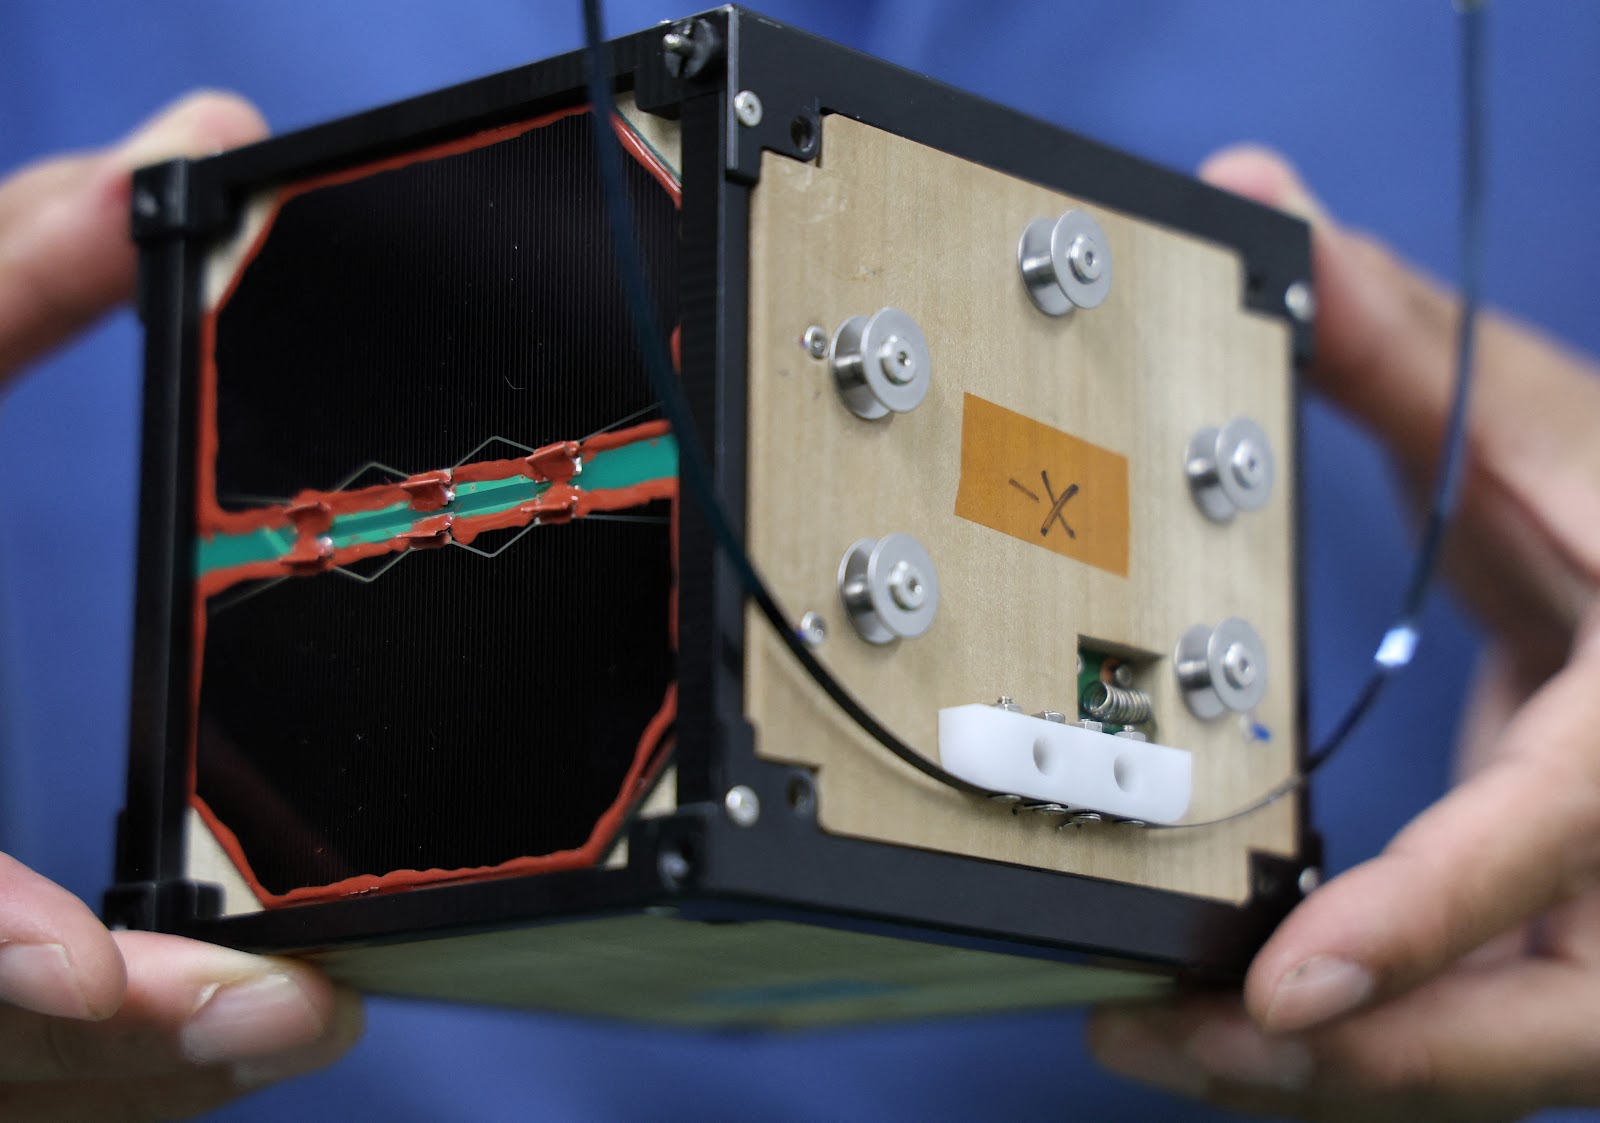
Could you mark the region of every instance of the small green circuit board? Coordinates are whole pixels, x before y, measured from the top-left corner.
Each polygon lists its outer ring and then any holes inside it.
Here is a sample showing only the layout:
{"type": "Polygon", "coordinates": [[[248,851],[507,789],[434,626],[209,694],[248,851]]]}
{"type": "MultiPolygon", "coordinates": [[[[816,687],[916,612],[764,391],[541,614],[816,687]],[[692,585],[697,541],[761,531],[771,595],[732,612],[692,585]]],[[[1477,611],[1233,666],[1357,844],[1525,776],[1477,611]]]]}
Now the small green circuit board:
{"type": "MultiPolygon", "coordinates": [[[[1085,693],[1094,682],[1109,681],[1109,676],[1106,672],[1107,664],[1114,667],[1127,661],[1118,657],[1089,649],[1081,649],[1080,654],[1080,665],[1077,690],[1079,704],[1078,719],[1083,720],[1095,720],[1084,705],[1085,693]]],[[[1107,722],[1102,725],[1105,733],[1114,734],[1124,730],[1147,731],[1152,722],[1141,725],[1126,725],[1107,722]]]]}

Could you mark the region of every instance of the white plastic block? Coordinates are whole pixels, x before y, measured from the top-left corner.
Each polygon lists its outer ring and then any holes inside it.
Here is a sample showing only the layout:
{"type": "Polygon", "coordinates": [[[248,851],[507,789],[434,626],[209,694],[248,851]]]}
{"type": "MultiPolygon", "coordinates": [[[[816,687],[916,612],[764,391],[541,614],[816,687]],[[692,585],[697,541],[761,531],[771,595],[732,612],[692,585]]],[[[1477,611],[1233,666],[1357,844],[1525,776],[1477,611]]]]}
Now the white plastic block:
{"type": "Polygon", "coordinates": [[[1178,823],[1188,810],[1192,793],[1192,757],[1188,751],[1047,720],[981,703],[942,709],[939,716],[939,749],[942,767],[962,779],[993,791],[1151,823],[1178,823]]]}

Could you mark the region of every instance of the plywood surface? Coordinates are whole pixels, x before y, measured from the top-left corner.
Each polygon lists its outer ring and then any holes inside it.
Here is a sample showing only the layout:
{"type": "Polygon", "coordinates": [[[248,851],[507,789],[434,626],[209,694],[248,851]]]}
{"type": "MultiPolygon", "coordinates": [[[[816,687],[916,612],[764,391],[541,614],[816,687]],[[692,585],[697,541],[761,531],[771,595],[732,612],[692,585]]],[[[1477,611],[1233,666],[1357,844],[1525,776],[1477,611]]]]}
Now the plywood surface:
{"type": "MultiPolygon", "coordinates": [[[[1294,428],[1287,326],[1241,308],[1241,264],[1231,251],[1034,186],[837,116],[827,118],[820,166],[766,154],[751,217],[748,530],[753,555],[791,616],[820,611],[829,629],[818,655],[894,731],[935,760],[937,710],[1012,694],[1027,710],[1075,710],[1075,666],[1080,635],[1159,655],[1148,676],[1164,742],[1194,751],[1194,820],[1230,812],[1292,774],[1297,688],[1291,499],[1294,428]],[[1129,551],[1126,577],[957,516],[964,399],[971,394],[1127,458],[1129,551]],[[932,389],[916,411],[870,423],[840,403],[826,362],[810,359],[798,341],[809,324],[827,328],[886,305],[909,311],[927,336],[933,360],[932,389]],[[835,573],[849,544],[893,532],[913,534],[933,555],[942,589],[940,614],[927,636],[878,648],[859,641],[839,605],[835,573]],[[1169,655],[1185,628],[1235,615],[1248,619],[1266,641],[1271,687],[1255,716],[1271,740],[1252,740],[1236,714],[1212,723],[1192,718],[1178,695],[1169,655]],[[1101,307],[1053,320],[1034,309],[1017,274],[1016,243],[1029,219],[1084,208],[1104,227],[1115,260],[1111,295],[1101,307]],[[1194,508],[1183,472],[1184,446],[1195,429],[1251,416],[1269,433],[1280,474],[1267,508],[1220,527],[1194,508]]],[[[745,697],[761,756],[818,768],[820,822],[830,831],[1236,900],[1248,896],[1248,850],[1294,853],[1296,808],[1289,799],[1229,826],[1167,833],[1111,825],[1057,831],[1058,818],[1010,811],[954,792],[920,776],[861,735],[811,684],[751,611],[745,697]]]]}

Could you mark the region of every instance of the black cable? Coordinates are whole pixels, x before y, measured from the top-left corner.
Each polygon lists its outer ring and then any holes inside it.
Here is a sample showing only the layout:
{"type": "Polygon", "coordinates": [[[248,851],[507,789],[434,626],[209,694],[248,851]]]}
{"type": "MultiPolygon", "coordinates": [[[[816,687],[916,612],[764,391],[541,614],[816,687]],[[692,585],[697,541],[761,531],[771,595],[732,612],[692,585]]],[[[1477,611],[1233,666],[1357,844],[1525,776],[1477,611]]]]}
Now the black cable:
{"type": "Polygon", "coordinates": [[[685,396],[675,374],[647,292],[632,217],[626,198],[618,140],[612,130],[614,111],[610,71],[602,36],[599,0],[584,0],[583,9],[591,108],[595,130],[597,161],[618,265],[635,332],[655,392],[678,443],[680,471],[706,519],[719,546],[735,570],[743,588],[779,638],[811,678],[858,727],[899,759],[940,783],[969,794],[986,796],[996,794],[951,774],[896,737],[830,674],[805,644],[753,566],[740,535],[717,494],[712,472],[685,396]]]}
{"type": "Polygon", "coordinates": [[[1420,636],[1420,616],[1437,571],[1445,536],[1459,498],[1467,430],[1467,414],[1475,363],[1476,326],[1480,304],[1484,215],[1484,10],[1488,0],[1458,0],[1462,66],[1461,165],[1461,215],[1458,251],[1460,306],[1456,332],[1454,390],[1439,457],[1439,468],[1412,568],[1393,626],[1384,634],[1365,684],[1327,737],[1307,756],[1300,772],[1252,803],[1226,815],[1201,822],[1176,824],[1161,829],[1190,829],[1227,823],[1268,806],[1302,786],[1308,777],[1334,757],[1369,712],[1394,674],[1410,663],[1420,636]]]}
{"type": "MultiPolygon", "coordinates": [[[[718,494],[689,406],[675,375],[648,296],[622,177],[620,147],[611,126],[614,112],[610,73],[603,43],[599,0],[583,0],[584,27],[598,164],[615,251],[635,331],[654,390],[678,441],[680,470],[745,591],[785,646],[819,687],[860,729],[902,761],[946,786],[974,795],[998,795],[949,773],[894,735],[855,699],[814,656],[762,580],[718,494]]],[[[1302,771],[1257,800],[1229,814],[1201,822],[1159,826],[1153,829],[1191,829],[1229,822],[1266,807],[1295,790],[1338,752],[1374,705],[1392,675],[1410,662],[1420,633],[1418,620],[1437,570],[1444,536],[1457,502],[1462,470],[1480,291],[1483,212],[1483,0],[1458,0],[1463,57],[1462,174],[1462,218],[1460,230],[1460,312],[1456,342],[1455,385],[1436,482],[1410,577],[1394,625],[1383,637],[1367,681],[1327,738],[1307,757],[1302,771]]]]}

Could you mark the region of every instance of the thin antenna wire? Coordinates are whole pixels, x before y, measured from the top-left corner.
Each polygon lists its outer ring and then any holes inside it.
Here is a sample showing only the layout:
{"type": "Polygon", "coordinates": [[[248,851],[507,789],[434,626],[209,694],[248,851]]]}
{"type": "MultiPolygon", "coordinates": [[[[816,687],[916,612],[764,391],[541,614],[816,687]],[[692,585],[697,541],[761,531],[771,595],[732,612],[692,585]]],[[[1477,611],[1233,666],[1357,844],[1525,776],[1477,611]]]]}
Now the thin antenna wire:
{"type": "Polygon", "coordinates": [[[631,322],[654,390],[678,443],[680,471],[720,546],[745,590],[778,637],[811,678],[858,727],[902,761],[940,783],[970,794],[995,794],[951,774],[895,736],[828,672],[805,644],[753,566],[740,535],[716,492],[713,475],[686,399],[676,377],[646,289],[633,221],[623,182],[619,142],[611,126],[614,110],[609,64],[603,43],[599,0],[584,0],[583,10],[596,155],[614,250],[631,315],[631,322]]]}
{"type": "Polygon", "coordinates": [[[1420,616],[1439,565],[1445,535],[1457,505],[1464,467],[1468,407],[1475,364],[1476,325],[1480,306],[1484,215],[1485,115],[1484,103],[1484,0],[1458,0],[1462,66],[1461,205],[1458,253],[1460,307],[1455,344],[1455,376],[1453,396],[1439,456],[1439,468],[1413,566],[1393,626],[1383,635],[1366,682],[1328,736],[1307,756],[1302,771],[1243,808],[1214,819],[1166,826],[1157,829],[1191,829],[1231,822],[1270,805],[1304,785],[1309,776],[1330,761],[1369,712],[1394,674],[1410,663],[1421,635],[1420,616]]]}
{"type": "MultiPolygon", "coordinates": [[[[615,250],[633,325],[655,393],[678,440],[680,468],[717,541],[751,600],[807,674],[856,725],[899,759],[941,783],[969,794],[996,795],[949,773],[900,740],[865,709],[815,658],[763,582],[715,489],[714,478],[686,400],[674,374],[645,289],[644,273],[623,185],[618,143],[609,125],[613,115],[611,78],[602,38],[599,0],[582,0],[598,166],[615,250]]],[[[1395,623],[1380,642],[1370,677],[1327,739],[1307,757],[1303,770],[1259,799],[1220,818],[1151,829],[1191,829],[1229,822],[1264,808],[1300,787],[1308,776],[1332,758],[1371,709],[1391,675],[1411,661],[1419,636],[1419,616],[1437,569],[1443,538],[1458,497],[1473,360],[1481,271],[1483,127],[1482,0],[1459,2],[1463,49],[1463,185],[1461,239],[1461,309],[1456,346],[1456,380],[1435,489],[1413,568],[1395,623]]]]}

